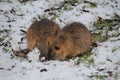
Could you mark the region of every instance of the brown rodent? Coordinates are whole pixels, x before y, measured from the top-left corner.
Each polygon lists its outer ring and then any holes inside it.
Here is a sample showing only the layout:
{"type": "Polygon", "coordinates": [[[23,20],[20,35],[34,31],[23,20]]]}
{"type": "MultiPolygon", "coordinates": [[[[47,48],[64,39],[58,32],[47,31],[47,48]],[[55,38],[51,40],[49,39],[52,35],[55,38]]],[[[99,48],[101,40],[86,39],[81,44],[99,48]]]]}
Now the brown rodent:
{"type": "Polygon", "coordinates": [[[53,44],[53,41],[54,43],[56,39],[59,34],[61,34],[62,29],[59,27],[59,25],[52,21],[47,19],[43,19],[40,21],[38,21],[32,24],[28,30],[26,36],[27,37],[28,49],[31,51],[36,47],[40,50],[40,54],[39,59],[40,59],[40,61],[43,56],[47,58],[46,54],[47,56],[49,46],[53,44]]]}
{"type": "Polygon", "coordinates": [[[60,36],[59,37],[56,41],[51,47],[49,51],[49,52],[48,56],[52,59],[65,60],[68,58],[71,58],[77,56],[79,54],[85,53],[89,51],[91,48],[92,43],[91,34],[88,30],[82,23],[74,22],[66,26],[61,30],[63,30],[63,34],[60,36]]]}

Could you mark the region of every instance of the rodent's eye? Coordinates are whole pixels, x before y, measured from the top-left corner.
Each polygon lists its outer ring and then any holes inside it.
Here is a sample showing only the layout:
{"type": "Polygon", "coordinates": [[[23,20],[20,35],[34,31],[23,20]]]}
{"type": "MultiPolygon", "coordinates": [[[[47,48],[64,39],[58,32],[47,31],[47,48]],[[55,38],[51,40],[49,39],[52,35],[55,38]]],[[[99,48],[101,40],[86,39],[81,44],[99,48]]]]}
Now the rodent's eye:
{"type": "Polygon", "coordinates": [[[54,47],[55,50],[59,50],[61,48],[57,46],[54,47]]]}
{"type": "Polygon", "coordinates": [[[50,45],[49,41],[48,44],[49,45],[50,45]]]}

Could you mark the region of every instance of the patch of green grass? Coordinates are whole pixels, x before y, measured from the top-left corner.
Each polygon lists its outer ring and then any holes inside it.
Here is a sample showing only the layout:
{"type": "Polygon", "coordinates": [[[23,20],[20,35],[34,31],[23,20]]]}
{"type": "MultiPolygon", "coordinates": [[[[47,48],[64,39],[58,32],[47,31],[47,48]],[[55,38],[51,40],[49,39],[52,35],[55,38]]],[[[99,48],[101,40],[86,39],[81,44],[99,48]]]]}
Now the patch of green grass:
{"type": "Polygon", "coordinates": [[[116,51],[118,49],[116,48],[112,48],[112,53],[116,51]]]}
{"type": "Polygon", "coordinates": [[[22,14],[16,14],[19,16],[24,16],[24,14],[20,13],[22,14]]]}
{"type": "Polygon", "coordinates": [[[80,14],[75,14],[75,16],[80,16],[80,14]]]}
{"type": "Polygon", "coordinates": [[[25,26],[20,26],[20,28],[25,28],[25,26]]]}
{"type": "Polygon", "coordinates": [[[7,36],[8,38],[8,35],[4,35],[3,37],[2,35],[2,39],[6,39],[7,36]]]}
{"type": "Polygon", "coordinates": [[[94,33],[92,34],[92,38],[93,42],[98,42],[96,41],[100,42],[103,42],[107,40],[108,39],[104,36],[103,36],[105,33],[106,32],[102,30],[100,31],[98,32],[100,33],[94,33]]]}
{"type": "Polygon", "coordinates": [[[119,76],[117,72],[113,75],[114,79],[115,80],[119,80],[118,77],[119,76]]]}
{"type": "Polygon", "coordinates": [[[101,27],[105,27],[109,28],[112,24],[106,20],[100,17],[98,19],[94,24],[94,26],[98,29],[103,28],[101,27]]]}
{"type": "Polygon", "coordinates": [[[111,42],[115,42],[119,40],[110,40],[111,42]]]}
{"type": "Polygon", "coordinates": [[[93,34],[92,37],[93,35],[93,41],[94,39],[93,43],[94,41],[97,42],[95,41],[102,42],[106,41],[109,37],[108,34],[109,36],[108,32],[109,34],[109,30],[112,30],[112,27],[111,27],[113,23],[109,21],[113,21],[112,20],[104,19],[100,17],[99,17],[97,21],[93,24],[95,28],[95,32],[96,31],[98,32],[94,34],[96,35],[93,34]]]}
{"type": "Polygon", "coordinates": [[[113,47],[112,49],[112,53],[114,53],[118,48],[119,50],[120,46],[118,47],[113,47]]]}
{"type": "Polygon", "coordinates": [[[57,20],[55,19],[59,17],[56,15],[55,15],[50,19],[54,21],[57,20]]]}
{"type": "Polygon", "coordinates": [[[90,7],[92,8],[96,8],[98,6],[96,5],[92,5],[91,3],[90,7]]]}
{"type": "Polygon", "coordinates": [[[104,75],[98,75],[97,77],[96,75],[96,80],[106,80],[104,79],[108,76],[104,75]]]}
{"type": "Polygon", "coordinates": [[[94,63],[94,59],[89,57],[95,53],[91,52],[87,54],[78,58],[77,62],[85,62],[90,65],[94,63]]]}
{"type": "Polygon", "coordinates": [[[112,34],[113,37],[116,37],[120,35],[118,28],[117,30],[113,31],[112,34]]]}
{"type": "Polygon", "coordinates": [[[5,53],[9,51],[11,49],[7,48],[2,48],[3,52],[5,52],[5,53]]]}
{"type": "Polygon", "coordinates": [[[64,7],[66,11],[67,10],[68,11],[73,9],[72,5],[69,3],[65,3],[64,7]]]}
{"type": "Polygon", "coordinates": [[[95,21],[93,25],[95,29],[94,29],[93,33],[97,35],[93,35],[93,41],[95,37],[95,41],[102,42],[106,41],[107,40],[111,37],[118,37],[120,35],[119,32],[119,19],[117,19],[119,16],[116,17],[115,15],[112,19],[103,19],[102,17],[98,17],[97,21],[95,21]]]}
{"type": "Polygon", "coordinates": [[[21,59],[19,58],[21,57],[15,56],[13,57],[17,60],[21,59]]]}
{"type": "Polygon", "coordinates": [[[105,64],[105,62],[100,62],[97,64],[105,64]]]}

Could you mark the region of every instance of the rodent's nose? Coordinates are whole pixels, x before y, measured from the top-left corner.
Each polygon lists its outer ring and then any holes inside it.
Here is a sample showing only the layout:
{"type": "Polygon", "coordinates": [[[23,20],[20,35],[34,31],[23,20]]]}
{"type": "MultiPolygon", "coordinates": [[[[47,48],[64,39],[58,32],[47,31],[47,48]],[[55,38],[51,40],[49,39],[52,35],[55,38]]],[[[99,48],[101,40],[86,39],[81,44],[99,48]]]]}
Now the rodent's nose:
{"type": "Polygon", "coordinates": [[[47,55],[48,59],[50,59],[52,55],[52,49],[48,48],[48,54],[47,55]]]}
{"type": "Polygon", "coordinates": [[[48,48],[48,54],[51,54],[52,53],[52,49],[50,48],[48,48]]]}
{"type": "Polygon", "coordinates": [[[49,47],[47,56],[49,60],[52,60],[54,58],[55,54],[55,53],[52,52],[52,48],[51,50],[49,47]]]}

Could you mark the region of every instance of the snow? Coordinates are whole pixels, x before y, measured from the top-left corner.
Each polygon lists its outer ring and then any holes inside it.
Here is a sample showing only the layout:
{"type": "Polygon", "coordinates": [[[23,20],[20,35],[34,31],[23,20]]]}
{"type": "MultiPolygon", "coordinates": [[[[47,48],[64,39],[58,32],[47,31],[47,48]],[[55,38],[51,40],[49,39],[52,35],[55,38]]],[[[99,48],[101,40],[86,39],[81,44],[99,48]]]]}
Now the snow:
{"type": "MultiPolygon", "coordinates": [[[[39,20],[39,15],[41,18],[45,18],[43,17],[50,19],[54,17],[50,15],[49,16],[48,12],[43,12],[47,9],[49,9],[52,7],[58,7],[65,0],[41,0],[31,1],[23,3],[21,3],[16,0],[10,0],[11,2],[1,0],[0,5],[0,31],[6,29],[10,30],[10,32],[0,33],[0,39],[4,36],[6,36],[2,43],[7,43],[5,42],[10,41],[11,45],[11,47],[5,46],[7,47],[1,46],[0,47],[0,80],[120,80],[120,36],[116,37],[112,37],[106,41],[104,42],[98,43],[98,47],[95,47],[92,51],[94,54],[90,56],[90,59],[94,58],[94,62],[93,64],[89,64],[85,61],[78,64],[76,64],[77,57],[76,59],[72,59],[68,61],[64,61],[52,60],[44,62],[39,62],[38,59],[38,55],[40,54],[37,48],[36,48],[31,52],[27,55],[29,60],[22,59],[17,57],[11,58],[11,53],[12,55],[11,49],[19,50],[27,47],[26,40],[22,41],[24,42],[20,44],[18,43],[21,42],[21,37],[25,37],[24,33],[20,31],[21,29],[27,31],[27,30],[34,20],[39,20]],[[7,49],[9,51],[5,51],[3,48],[7,49]],[[98,76],[104,76],[102,79],[98,76]],[[114,52],[113,49],[117,49],[114,52]],[[116,41],[111,41],[111,40],[115,40],[116,41]]],[[[63,27],[67,24],[77,21],[77,22],[81,22],[86,25],[86,27],[90,30],[94,29],[93,27],[93,23],[97,20],[98,16],[103,18],[106,19],[112,19],[110,18],[114,16],[114,13],[120,14],[120,1],[118,0],[86,0],[97,4],[97,7],[91,8],[89,4],[82,2],[85,0],[81,0],[80,3],[75,6],[72,10],[50,11],[51,12],[55,12],[58,16],[54,21],[60,25],[62,27],[63,27]],[[84,6],[84,9],[89,11],[91,12],[83,12],[82,10],[84,6]]]]}

